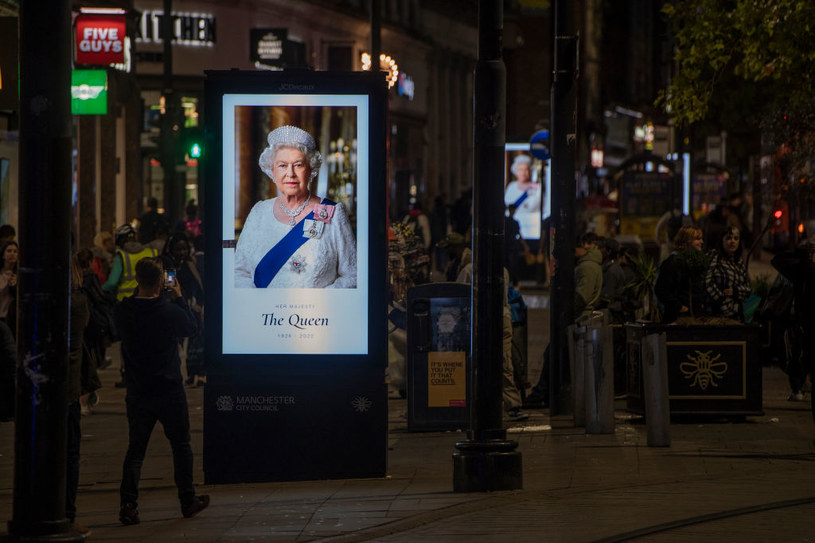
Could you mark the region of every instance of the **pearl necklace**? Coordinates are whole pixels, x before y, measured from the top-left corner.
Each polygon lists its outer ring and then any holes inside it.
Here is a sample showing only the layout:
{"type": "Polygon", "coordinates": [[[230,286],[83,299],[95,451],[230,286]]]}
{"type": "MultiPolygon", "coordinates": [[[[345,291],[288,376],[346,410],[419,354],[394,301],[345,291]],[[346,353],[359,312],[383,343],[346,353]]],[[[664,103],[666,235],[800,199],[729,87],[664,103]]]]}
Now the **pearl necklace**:
{"type": "Polygon", "coordinates": [[[310,190],[307,194],[307,197],[303,203],[293,210],[288,209],[283,203],[282,199],[280,200],[279,205],[282,211],[290,218],[288,222],[289,226],[294,226],[296,223],[295,219],[304,209],[308,204],[310,199],[310,190]]]}

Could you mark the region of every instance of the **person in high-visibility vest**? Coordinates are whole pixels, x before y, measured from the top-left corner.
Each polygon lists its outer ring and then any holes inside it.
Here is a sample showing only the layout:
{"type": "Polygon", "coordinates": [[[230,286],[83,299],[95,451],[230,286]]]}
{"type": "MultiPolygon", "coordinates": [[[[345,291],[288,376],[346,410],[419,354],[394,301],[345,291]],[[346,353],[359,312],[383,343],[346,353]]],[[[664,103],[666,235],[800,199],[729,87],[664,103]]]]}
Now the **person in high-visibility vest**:
{"type": "Polygon", "coordinates": [[[126,297],[130,296],[136,292],[137,286],[135,275],[135,267],[138,261],[144,258],[157,256],[158,252],[152,247],[139,243],[136,238],[136,231],[131,225],[125,224],[117,228],[115,235],[115,242],[118,248],[108,279],[103,286],[104,290],[115,293],[119,302],[126,297]]]}
{"type": "MultiPolygon", "coordinates": [[[[124,224],[116,229],[114,239],[118,248],[107,280],[102,287],[105,291],[115,293],[119,302],[132,295],[137,291],[138,286],[135,275],[135,268],[137,263],[144,258],[157,256],[158,251],[150,246],[139,243],[136,237],[136,230],[129,224],[124,224]]],[[[125,386],[124,366],[120,364],[120,371],[122,375],[122,380],[114,384],[118,389],[125,386]]]]}

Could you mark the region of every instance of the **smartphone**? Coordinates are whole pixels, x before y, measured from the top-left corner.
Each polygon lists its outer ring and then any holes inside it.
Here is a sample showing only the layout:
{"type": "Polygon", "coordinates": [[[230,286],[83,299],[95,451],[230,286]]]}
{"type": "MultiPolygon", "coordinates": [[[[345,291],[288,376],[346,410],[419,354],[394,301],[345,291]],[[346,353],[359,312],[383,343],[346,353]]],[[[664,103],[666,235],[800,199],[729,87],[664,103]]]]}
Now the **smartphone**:
{"type": "Polygon", "coordinates": [[[174,286],[176,278],[176,269],[166,269],[164,272],[165,288],[169,288],[174,286]]]}

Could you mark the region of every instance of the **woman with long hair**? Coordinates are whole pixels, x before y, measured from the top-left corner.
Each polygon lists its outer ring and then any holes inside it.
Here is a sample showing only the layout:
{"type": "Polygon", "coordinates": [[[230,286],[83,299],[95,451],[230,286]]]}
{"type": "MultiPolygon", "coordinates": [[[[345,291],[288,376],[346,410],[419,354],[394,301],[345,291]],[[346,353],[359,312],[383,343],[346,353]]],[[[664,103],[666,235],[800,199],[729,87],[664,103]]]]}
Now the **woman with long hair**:
{"type": "Polygon", "coordinates": [[[732,226],[727,226],[716,249],[712,250],[710,262],[705,278],[705,290],[708,298],[709,308],[712,314],[743,321],[742,304],[749,296],[751,291],[750,281],[742,255],[741,234],[739,228],[732,226]]]}
{"type": "Polygon", "coordinates": [[[703,244],[703,234],[701,229],[693,226],[683,226],[677,233],[674,239],[674,251],[660,264],[657,274],[654,290],[658,304],[662,310],[662,322],[666,324],[674,322],[682,314],[688,313],[695,315],[701,312],[704,298],[705,256],[701,253],[703,244]],[[695,263],[700,264],[699,269],[695,269],[695,263]]]}

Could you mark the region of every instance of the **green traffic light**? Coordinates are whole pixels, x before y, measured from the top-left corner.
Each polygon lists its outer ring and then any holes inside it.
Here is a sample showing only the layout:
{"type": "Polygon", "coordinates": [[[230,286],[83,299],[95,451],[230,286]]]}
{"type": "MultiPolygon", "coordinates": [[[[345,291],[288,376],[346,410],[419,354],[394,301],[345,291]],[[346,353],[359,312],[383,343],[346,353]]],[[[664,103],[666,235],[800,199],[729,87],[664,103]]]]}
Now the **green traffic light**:
{"type": "Polygon", "coordinates": [[[190,148],[190,157],[193,158],[200,158],[201,154],[201,146],[197,143],[193,143],[190,148]]]}

